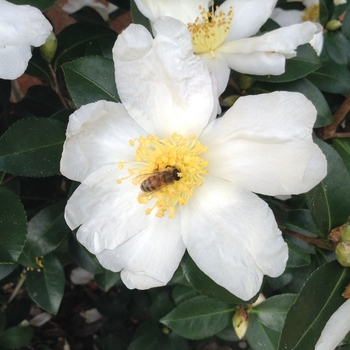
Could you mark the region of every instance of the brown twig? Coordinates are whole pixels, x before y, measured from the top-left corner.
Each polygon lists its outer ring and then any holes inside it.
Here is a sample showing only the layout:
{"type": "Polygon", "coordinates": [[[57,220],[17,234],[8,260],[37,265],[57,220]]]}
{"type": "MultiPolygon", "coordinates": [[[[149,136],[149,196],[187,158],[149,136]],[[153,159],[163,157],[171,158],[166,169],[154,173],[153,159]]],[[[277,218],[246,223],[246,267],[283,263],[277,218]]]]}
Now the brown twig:
{"type": "Polygon", "coordinates": [[[307,243],[325,249],[334,251],[335,248],[331,242],[328,243],[328,244],[321,240],[323,239],[306,236],[290,230],[286,228],[285,233],[288,235],[292,237],[294,237],[307,243]]]}
{"type": "Polygon", "coordinates": [[[53,81],[55,89],[56,92],[59,98],[63,105],[66,109],[70,108],[67,102],[64,98],[61,92],[59,85],[57,81],[56,75],[50,63],[48,66],[50,70],[50,71],[53,81]]]}
{"type": "Polygon", "coordinates": [[[325,140],[333,138],[339,138],[350,137],[350,133],[338,133],[336,132],[337,128],[341,122],[342,122],[346,115],[350,110],[350,94],[344,101],[342,104],[333,116],[333,121],[330,125],[326,126],[320,130],[319,135],[319,137],[323,140],[325,140]]]}

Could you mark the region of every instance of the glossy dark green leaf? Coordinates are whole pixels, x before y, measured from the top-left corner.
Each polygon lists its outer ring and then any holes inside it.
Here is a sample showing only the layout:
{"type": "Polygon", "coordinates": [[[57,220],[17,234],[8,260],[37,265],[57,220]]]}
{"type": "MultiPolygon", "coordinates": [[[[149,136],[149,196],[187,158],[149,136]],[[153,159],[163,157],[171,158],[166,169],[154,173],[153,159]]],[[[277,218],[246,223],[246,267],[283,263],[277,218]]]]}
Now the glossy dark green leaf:
{"type": "Polygon", "coordinates": [[[66,126],[62,123],[56,120],[44,118],[30,118],[20,120],[9,128],[0,140],[0,169],[12,174],[24,176],[37,177],[45,177],[53,175],[59,172],[60,166],[60,160],[65,139],[65,134],[66,126]]]}
{"type": "Polygon", "coordinates": [[[27,232],[27,221],[25,212],[22,204],[16,195],[12,192],[4,188],[0,187],[0,233],[1,231],[0,240],[0,263],[13,263],[17,261],[25,243],[27,232]]]}
{"type": "Polygon", "coordinates": [[[202,339],[215,334],[225,328],[231,321],[235,308],[224,302],[214,300],[204,296],[198,296],[184,302],[163,318],[160,321],[178,334],[189,339],[202,339]]]}
{"type": "Polygon", "coordinates": [[[347,68],[341,65],[334,63],[325,63],[322,67],[308,75],[307,79],[322,91],[332,93],[337,93],[341,94],[346,95],[350,94],[350,73],[347,68]]]}
{"type": "Polygon", "coordinates": [[[147,18],[141,13],[136,5],[134,0],[131,0],[130,3],[130,9],[133,23],[143,25],[151,34],[152,32],[151,25],[149,19],[147,18]]]}
{"type": "Polygon", "coordinates": [[[85,57],[63,64],[63,70],[69,92],[75,104],[78,108],[83,105],[100,100],[104,100],[116,102],[120,102],[115,84],[113,60],[101,57],[85,57]]]}
{"type": "Polygon", "coordinates": [[[330,1],[326,0],[319,0],[319,4],[320,8],[319,7],[320,15],[320,23],[323,25],[321,26],[325,26],[328,21],[330,16],[331,8],[332,4],[330,4],[330,1]]]}
{"type": "Polygon", "coordinates": [[[255,93],[264,93],[276,91],[286,91],[299,92],[305,95],[314,105],[317,111],[317,118],[314,126],[317,128],[328,125],[332,122],[332,114],[326,100],[318,88],[306,79],[304,78],[298,80],[286,83],[275,84],[275,83],[255,82],[250,92],[255,93]]]}
{"type": "Polygon", "coordinates": [[[95,340],[96,345],[98,350],[127,350],[127,346],[122,340],[115,336],[111,334],[108,334],[105,338],[99,337],[98,336],[95,340]]]}
{"type": "Polygon", "coordinates": [[[47,62],[41,57],[40,50],[39,48],[35,48],[33,51],[32,56],[28,64],[28,66],[25,72],[26,74],[39,78],[39,79],[51,82],[52,80],[52,76],[47,62]]]}
{"type": "Polygon", "coordinates": [[[120,281],[120,274],[107,270],[102,271],[104,272],[95,275],[94,278],[95,283],[104,291],[106,292],[117,283],[120,281]]]}
{"type": "Polygon", "coordinates": [[[345,223],[350,213],[350,175],[341,158],[337,152],[330,146],[324,142],[316,138],[313,140],[320,147],[327,159],[327,176],[316,186],[306,194],[308,205],[315,223],[320,232],[325,235],[329,233],[332,228],[339,226],[345,223]]]}
{"type": "Polygon", "coordinates": [[[169,296],[164,292],[159,292],[156,296],[151,305],[150,310],[151,317],[154,322],[158,322],[161,318],[165,316],[174,309],[174,305],[172,301],[169,300],[169,296]]]}
{"type": "Polygon", "coordinates": [[[343,161],[349,172],[350,172],[350,139],[333,139],[333,146],[334,148],[338,153],[341,157],[343,161]]]}
{"type": "Polygon", "coordinates": [[[342,22],[342,28],[341,30],[344,36],[349,40],[350,40],[350,12],[348,11],[346,11],[344,18],[342,22]]]}
{"type": "Polygon", "coordinates": [[[16,263],[12,264],[1,264],[0,267],[0,280],[4,279],[5,278],[9,275],[17,268],[18,264],[14,264],[16,263]]]}
{"type": "Polygon", "coordinates": [[[26,4],[37,7],[38,8],[42,11],[44,11],[52,7],[56,2],[56,0],[11,0],[9,1],[17,5],[26,5],[26,4]]]}
{"type": "Polygon", "coordinates": [[[49,254],[59,246],[70,230],[65,222],[64,215],[65,201],[63,201],[52,205],[42,210],[29,221],[28,226],[28,236],[22,253],[28,261],[33,262],[29,265],[24,265],[29,267],[36,268],[35,258],[49,254]]]}
{"type": "Polygon", "coordinates": [[[287,263],[287,267],[291,268],[295,268],[308,265],[311,263],[311,259],[309,254],[299,247],[288,240],[287,240],[289,251],[289,255],[287,263]]]}
{"type": "Polygon", "coordinates": [[[244,301],[235,296],[228,291],[224,288],[220,286],[210,279],[205,273],[200,270],[191,258],[187,252],[183,258],[181,263],[181,267],[185,276],[194,289],[200,293],[214,299],[234,304],[251,303],[257,299],[259,293],[249,301],[244,301]]]}
{"type": "Polygon", "coordinates": [[[93,45],[95,43],[99,43],[101,38],[107,39],[102,42],[109,45],[109,50],[105,47],[102,52],[111,51],[117,37],[117,33],[108,27],[90,23],[76,23],[65,28],[58,36],[58,43],[55,66],[56,66],[76,58],[84,56],[86,50],[89,45],[93,45]]]}
{"type": "Polygon", "coordinates": [[[278,83],[293,81],[304,77],[314,71],[320,68],[321,66],[320,60],[315,51],[310,44],[306,44],[298,47],[297,50],[297,56],[293,58],[286,60],[285,71],[283,74],[274,76],[275,75],[259,76],[251,76],[255,79],[259,81],[278,83]]]}
{"type": "Polygon", "coordinates": [[[172,293],[172,298],[177,306],[186,300],[187,300],[196,296],[198,296],[198,294],[196,290],[190,286],[181,285],[177,285],[173,288],[172,293]]]}
{"type": "Polygon", "coordinates": [[[93,274],[96,274],[103,273],[104,270],[97,260],[95,256],[87,251],[75,238],[72,234],[69,237],[69,251],[73,260],[77,263],[77,265],[88,271],[93,274]]]}
{"type": "Polygon", "coordinates": [[[84,7],[77,11],[69,15],[73,18],[78,22],[82,22],[93,23],[101,25],[105,25],[105,22],[101,15],[94,9],[92,7],[84,6],[84,7]]]}
{"type": "Polygon", "coordinates": [[[348,58],[350,50],[350,45],[344,35],[339,31],[328,31],[324,38],[324,48],[335,63],[346,66],[348,62],[348,58]]]}
{"type": "Polygon", "coordinates": [[[250,320],[248,329],[245,337],[246,337],[248,343],[252,349],[257,350],[276,350],[278,343],[280,333],[271,329],[260,323],[253,315],[250,320]]]}
{"type": "Polygon", "coordinates": [[[295,209],[297,210],[292,210],[288,212],[287,223],[287,228],[295,232],[303,234],[307,236],[316,237],[320,235],[320,233],[315,224],[312,218],[310,211],[306,209],[295,209]]]}
{"type": "Polygon", "coordinates": [[[330,317],[344,301],[342,294],[350,279],[350,269],[343,268],[336,260],[321,266],[311,275],[302,289],[294,304],[287,314],[286,321],[283,329],[278,350],[292,349],[297,350],[313,349],[326,323],[330,317]]]}
{"type": "Polygon", "coordinates": [[[27,281],[26,279],[27,289],[29,294],[35,303],[48,312],[56,315],[58,311],[63,295],[65,281],[63,268],[58,259],[51,255],[47,255],[42,259],[43,267],[36,269],[27,271],[27,281]]]}
{"type": "Polygon", "coordinates": [[[295,301],[297,295],[293,294],[284,294],[282,295],[277,295],[269,298],[263,302],[259,304],[252,309],[251,315],[255,317],[260,323],[274,331],[281,332],[285,321],[286,316],[288,311],[295,301]]]}
{"type": "Polygon", "coordinates": [[[19,348],[28,344],[31,340],[34,334],[34,331],[32,327],[16,326],[18,327],[12,327],[7,329],[1,334],[0,339],[0,346],[2,346],[6,348],[14,349],[15,348],[19,348]]]}

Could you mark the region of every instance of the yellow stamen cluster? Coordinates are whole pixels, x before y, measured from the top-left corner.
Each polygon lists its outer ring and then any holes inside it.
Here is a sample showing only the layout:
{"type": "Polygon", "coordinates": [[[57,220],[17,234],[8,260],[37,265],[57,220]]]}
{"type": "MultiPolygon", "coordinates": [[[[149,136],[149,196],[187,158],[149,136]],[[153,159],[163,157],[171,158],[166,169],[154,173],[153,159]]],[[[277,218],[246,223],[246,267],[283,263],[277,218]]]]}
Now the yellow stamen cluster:
{"type": "Polygon", "coordinates": [[[319,4],[314,4],[304,10],[304,14],[302,18],[302,21],[307,21],[318,22],[319,20],[319,4]]]}
{"type": "Polygon", "coordinates": [[[216,7],[216,14],[214,11],[214,4],[211,11],[207,11],[203,6],[199,6],[201,18],[197,17],[194,23],[188,23],[187,25],[192,37],[192,42],[194,49],[194,53],[198,54],[202,53],[209,52],[215,57],[214,50],[222,44],[226,37],[227,37],[234,13],[232,7],[226,15],[223,11],[218,11],[218,7],[216,7]]]}
{"type": "MultiPolygon", "coordinates": [[[[209,163],[198,155],[204,152],[207,152],[209,148],[202,146],[194,135],[187,138],[175,133],[168,137],[161,139],[157,136],[140,137],[129,142],[131,146],[135,145],[135,140],[138,144],[135,154],[136,162],[130,163],[118,162],[119,168],[124,168],[125,164],[133,164],[137,166],[127,169],[134,185],[139,185],[154,175],[173,169],[177,169],[179,178],[169,183],[163,184],[161,178],[156,183],[155,190],[151,192],[141,192],[137,199],[140,204],[147,204],[152,198],[157,198],[154,206],[146,210],[146,214],[150,214],[153,209],[157,208],[156,216],[163,217],[166,211],[169,211],[169,218],[174,218],[179,207],[185,204],[193,194],[195,188],[201,186],[204,181],[203,175],[208,174],[208,170],[204,169],[209,163]]],[[[123,179],[119,179],[116,183],[121,183],[123,179]]]]}

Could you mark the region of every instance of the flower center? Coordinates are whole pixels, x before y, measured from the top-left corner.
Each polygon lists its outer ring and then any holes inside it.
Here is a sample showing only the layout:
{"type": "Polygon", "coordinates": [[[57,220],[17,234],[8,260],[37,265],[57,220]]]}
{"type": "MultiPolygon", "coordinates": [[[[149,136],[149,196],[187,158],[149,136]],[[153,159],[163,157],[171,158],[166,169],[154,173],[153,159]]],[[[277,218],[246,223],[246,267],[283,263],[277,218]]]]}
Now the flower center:
{"type": "Polygon", "coordinates": [[[309,7],[304,9],[304,14],[302,18],[302,21],[307,21],[318,22],[319,20],[319,4],[314,4],[309,7]]]}
{"type": "MultiPolygon", "coordinates": [[[[154,205],[146,210],[146,215],[150,214],[153,209],[157,208],[156,216],[163,217],[166,211],[169,211],[169,218],[174,218],[179,207],[185,204],[193,194],[195,188],[201,186],[204,181],[203,175],[208,174],[208,170],[204,169],[209,163],[202,159],[199,155],[203,152],[207,152],[208,148],[203,146],[194,135],[187,138],[175,133],[168,138],[160,139],[159,137],[148,135],[146,138],[141,136],[134,140],[129,141],[130,146],[135,146],[135,140],[138,144],[135,154],[136,162],[129,163],[123,162],[118,163],[119,168],[124,168],[125,164],[133,164],[134,166],[127,169],[130,175],[126,178],[132,177],[133,184],[140,186],[141,191],[137,199],[139,203],[146,204],[153,198],[157,199],[154,205]]],[[[118,179],[116,183],[121,183],[122,179],[118,179]]]]}
{"type": "Polygon", "coordinates": [[[194,49],[194,53],[198,54],[208,52],[215,58],[214,50],[221,45],[227,36],[233,17],[233,10],[232,6],[227,14],[222,11],[218,11],[218,7],[216,7],[216,14],[214,11],[214,5],[212,5],[212,10],[208,11],[200,5],[199,8],[201,16],[196,18],[195,22],[186,24],[192,36],[192,42],[194,49]]]}

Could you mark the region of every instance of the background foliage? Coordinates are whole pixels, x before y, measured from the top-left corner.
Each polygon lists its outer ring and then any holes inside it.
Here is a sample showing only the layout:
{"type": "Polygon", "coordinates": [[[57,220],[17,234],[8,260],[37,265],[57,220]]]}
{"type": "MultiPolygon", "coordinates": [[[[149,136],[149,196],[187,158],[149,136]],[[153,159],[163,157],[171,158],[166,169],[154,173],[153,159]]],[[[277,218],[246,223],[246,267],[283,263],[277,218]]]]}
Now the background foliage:
{"type": "MultiPolygon", "coordinates": [[[[289,259],[286,271],[276,279],[266,277],[261,291],[267,299],[255,307],[250,304],[256,300],[244,302],[210,280],[186,254],[171,282],[165,287],[146,291],[128,290],[121,282],[118,274],[106,270],[78,243],[66,224],[63,215],[66,200],[77,185],[59,174],[59,165],[68,117],[76,107],[102,99],[118,102],[111,51],[118,34],[109,26],[131,9],[133,21],[150,27],[148,20],[141,15],[133,2],[112,0],[119,7],[107,23],[91,9],[85,8],[72,15],[77,22],[66,27],[57,35],[58,48],[50,65],[41,57],[39,49],[34,49],[26,74],[38,78],[38,84],[31,86],[22,98],[11,97],[11,81],[0,80],[0,285],[0,349],[62,349],[68,343],[71,349],[128,350],[185,349],[232,349],[299,350],[312,349],[329,317],[344,301],[342,294],[350,281],[350,269],[342,267],[335,259],[334,246],[328,235],[347,221],[350,213],[350,126],[348,112],[350,108],[350,12],[347,4],[334,7],[333,0],[320,0],[320,20],[324,28],[331,19],[341,19],[343,25],[338,29],[325,31],[323,51],[319,58],[309,44],[299,47],[297,57],[287,60],[286,72],[279,76],[245,76],[232,72],[229,85],[221,100],[222,105],[227,107],[239,96],[280,90],[301,92],[315,104],[318,113],[315,125],[315,140],[327,157],[329,175],[310,192],[284,201],[271,197],[263,197],[273,211],[289,247],[289,259]],[[243,340],[239,340],[233,329],[232,318],[237,310],[245,310],[249,316],[248,330],[243,340]],[[95,276],[87,285],[73,285],[69,274],[77,265],[95,276]],[[95,322],[87,323],[81,313],[94,308],[103,316],[95,322]],[[34,315],[52,314],[50,321],[39,325],[34,322],[34,315]]],[[[17,4],[30,4],[44,11],[56,4],[54,0],[11,0],[17,4]]],[[[303,9],[302,4],[279,1],[279,7],[303,9]]],[[[271,19],[261,29],[261,33],[279,27],[271,19]]],[[[350,335],[343,342],[341,349],[350,350],[350,335]]]]}

